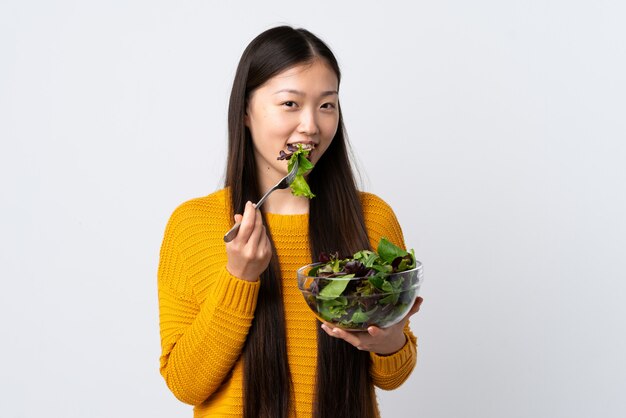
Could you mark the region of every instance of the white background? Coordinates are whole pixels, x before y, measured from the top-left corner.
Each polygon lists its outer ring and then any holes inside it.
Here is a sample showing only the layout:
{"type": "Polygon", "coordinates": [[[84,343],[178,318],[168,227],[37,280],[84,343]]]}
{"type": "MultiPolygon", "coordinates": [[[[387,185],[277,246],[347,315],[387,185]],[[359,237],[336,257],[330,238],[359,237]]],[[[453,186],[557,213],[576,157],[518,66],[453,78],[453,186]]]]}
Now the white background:
{"type": "Polygon", "coordinates": [[[379,393],[383,417],[569,418],[626,416],[626,335],[625,331],[626,179],[626,9],[624,1],[574,1],[570,0],[393,2],[232,2],[228,5],[207,1],[5,1],[0,2],[0,417],[192,417],[191,407],[176,401],[158,373],[159,342],[156,276],[159,249],[166,220],[180,202],[221,188],[225,154],[227,98],[239,57],[250,40],[263,30],[284,23],[309,29],[326,41],[338,57],[344,75],[340,95],[348,132],[364,176],[364,189],[378,194],[394,207],[408,243],[425,265],[424,305],[411,324],[419,339],[420,362],[409,380],[396,391],[379,393]]]}

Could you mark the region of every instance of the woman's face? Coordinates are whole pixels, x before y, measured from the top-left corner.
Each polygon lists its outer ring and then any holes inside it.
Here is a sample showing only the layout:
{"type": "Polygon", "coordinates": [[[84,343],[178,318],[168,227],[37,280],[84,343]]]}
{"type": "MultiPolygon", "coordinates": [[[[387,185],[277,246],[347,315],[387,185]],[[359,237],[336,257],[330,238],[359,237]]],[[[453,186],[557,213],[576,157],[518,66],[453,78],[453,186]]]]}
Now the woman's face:
{"type": "Polygon", "coordinates": [[[309,155],[313,165],[318,161],[330,144],[337,130],[339,118],[338,105],[338,79],[333,70],[322,60],[316,60],[311,64],[297,65],[278,74],[252,92],[249,99],[245,119],[245,123],[251,133],[257,167],[260,173],[279,179],[287,173],[287,161],[277,159],[281,150],[287,151],[287,144],[314,144],[315,148],[309,155]]]}

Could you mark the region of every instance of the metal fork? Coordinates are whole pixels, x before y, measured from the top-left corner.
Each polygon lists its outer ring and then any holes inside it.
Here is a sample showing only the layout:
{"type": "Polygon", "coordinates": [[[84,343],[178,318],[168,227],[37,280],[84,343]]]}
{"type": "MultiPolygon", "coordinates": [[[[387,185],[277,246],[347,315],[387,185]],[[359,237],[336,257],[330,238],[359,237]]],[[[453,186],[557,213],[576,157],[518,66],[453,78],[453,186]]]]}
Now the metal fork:
{"type": "MultiPolygon", "coordinates": [[[[293,182],[295,178],[298,171],[298,167],[299,165],[297,157],[295,162],[290,172],[276,184],[276,185],[269,189],[255,205],[255,209],[259,209],[269,195],[274,191],[278,189],[285,189],[289,187],[293,182]]],[[[236,236],[241,224],[238,221],[224,236],[224,241],[229,242],[233,240],[236,236]]]]}

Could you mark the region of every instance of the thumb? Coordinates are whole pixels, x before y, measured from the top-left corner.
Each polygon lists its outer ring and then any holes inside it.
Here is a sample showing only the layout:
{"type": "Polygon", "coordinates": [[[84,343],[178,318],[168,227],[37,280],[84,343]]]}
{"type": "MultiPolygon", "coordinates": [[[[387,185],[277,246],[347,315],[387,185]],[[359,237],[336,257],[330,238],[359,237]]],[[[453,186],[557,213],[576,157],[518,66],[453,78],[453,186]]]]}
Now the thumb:
{"type": "Polygon", "coordinates": [[[407,318],[418,312],[423,301],[423,298],[421,297],[417,297],[415,301],[413,306],[411,308],[407,316],[407,318]]]}
{"type": "Polygon", "coordinates": [[[241,222],[241,221],[243,217],[241,214],[235,214],[234,217],[235,222],[241,222]]]}

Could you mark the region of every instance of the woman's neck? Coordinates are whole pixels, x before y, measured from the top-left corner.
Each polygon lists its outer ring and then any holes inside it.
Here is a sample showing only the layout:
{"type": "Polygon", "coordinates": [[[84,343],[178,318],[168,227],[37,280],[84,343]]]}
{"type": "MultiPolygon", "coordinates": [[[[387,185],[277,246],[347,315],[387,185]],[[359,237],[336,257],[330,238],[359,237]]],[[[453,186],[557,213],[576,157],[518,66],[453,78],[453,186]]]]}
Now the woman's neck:
{"type": "MultiPolygon", "coordinates": [[[[268,213],[289,215],[298,214],[309,213],[309,199],[305,197],[295,196],[291,193],[291,188],[275,190],[263,203],[263,212],[268,213]]],[[[257,174],[260,197],[269,190],[281,180],[286,173],[284,174],[267,167],[267,170],[258,170],[257,174]]],[[[263,165],[261,161],[257,161],[257,167],[262,167],[263,165]]]]}
{"type": "Polygon", "coordinates": [[[263,211],[267,213],[290,215],[309,213],[309,199],[305,197],[294,196],[291,192],[291,189],[287,188],[288,189],[276,190],[270,195],[263,204],[263,211]]]}

